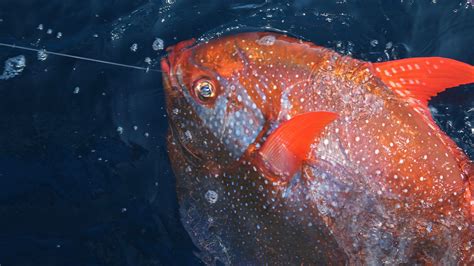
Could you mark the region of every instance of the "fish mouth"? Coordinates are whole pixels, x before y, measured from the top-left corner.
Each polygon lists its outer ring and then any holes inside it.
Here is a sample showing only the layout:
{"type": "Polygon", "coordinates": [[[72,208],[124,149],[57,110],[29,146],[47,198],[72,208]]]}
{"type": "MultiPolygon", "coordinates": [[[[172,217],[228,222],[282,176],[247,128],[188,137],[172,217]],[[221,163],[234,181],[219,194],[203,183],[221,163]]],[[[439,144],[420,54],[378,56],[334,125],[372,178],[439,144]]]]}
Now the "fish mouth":
{"type": "Polygon", "coordinates": [[[163,73],[163,78],[165,90],[169,92],[173,89],[180,88],[179,83],[176,76],[177,68],[179,66],[179,62],[185,58],[185,54],[189,54],[189,48],[196,44],[196,39],[191,39],[189,40],[183,41],[173,46],[171,46],[166,49],[167,55],[163,57],[160,62],[161,66],[161,69],[163,73]]]}
{"type": "Polygon", "coordinates": [[[171,72],[171,65],[169,60],[169,56],[166,56],[162,58],[160,64],[161,62],[161,69],[164,75],[169,76],[170,76],[171,72]]]}
{"type": "Polygon", "coordinates": [[[168,47],[166,50],[168,54],[164,57],[162,58],[161,63],[162,70],[165,74],[170,75],[174,72],[174,68],[178,63],[185,51],[186,50],[187,50],[191,47],[196,44],[196,41],[193,37],[193,39],[182,41],[173,46],[168,47]]]}

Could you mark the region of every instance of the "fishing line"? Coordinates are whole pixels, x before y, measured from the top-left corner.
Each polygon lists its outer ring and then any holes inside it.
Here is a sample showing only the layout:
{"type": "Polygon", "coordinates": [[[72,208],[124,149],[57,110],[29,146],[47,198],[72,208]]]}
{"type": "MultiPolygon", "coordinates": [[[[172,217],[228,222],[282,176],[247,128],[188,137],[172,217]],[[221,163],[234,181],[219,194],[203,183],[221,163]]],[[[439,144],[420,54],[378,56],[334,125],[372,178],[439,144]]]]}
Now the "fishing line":
{"type": "Polygon", "coordinates": [[[149,71],[158,72],[162,72],[161,70],[149,68],[150,67],[142,67],[131,65],[119,63],[108,61],[85,57],[55,52],[48,51],[44,49],[37,49],[13,44],[1,43],[0,41],[0,46],[6,47],[23,50],[29,51],[33,51],[35,52],[48,54],[58,56],[82,60],[99,63],[128,68],[134,69],[143,70],[147,72],[149,71]]]}

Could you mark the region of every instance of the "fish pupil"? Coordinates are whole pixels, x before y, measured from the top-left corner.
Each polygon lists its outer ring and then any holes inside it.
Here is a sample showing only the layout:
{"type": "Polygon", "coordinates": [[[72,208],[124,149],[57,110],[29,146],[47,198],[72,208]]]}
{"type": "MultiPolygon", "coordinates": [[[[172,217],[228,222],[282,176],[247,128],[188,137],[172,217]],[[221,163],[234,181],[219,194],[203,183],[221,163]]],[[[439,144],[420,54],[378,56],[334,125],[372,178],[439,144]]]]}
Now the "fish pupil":
{"type": "Polygon", "coordinates": [[[208,98],[206,97],[211,97],[212,95],[212,90],[209,85],[205,85],[201,87],[201,96],[205,97],[208,98]]]}

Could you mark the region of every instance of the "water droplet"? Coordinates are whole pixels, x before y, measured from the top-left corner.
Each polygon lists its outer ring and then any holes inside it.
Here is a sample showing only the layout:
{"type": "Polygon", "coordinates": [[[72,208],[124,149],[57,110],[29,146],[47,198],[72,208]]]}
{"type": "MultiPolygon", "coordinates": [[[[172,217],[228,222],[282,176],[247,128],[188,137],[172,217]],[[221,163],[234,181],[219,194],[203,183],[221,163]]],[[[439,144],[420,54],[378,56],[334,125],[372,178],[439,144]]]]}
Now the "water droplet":
{"type": "Polygon", "coordinates": [[[26,58],[22,55],[18,55],[20,56],[13,57],[6,60],[4,66],[4,70],[2,75],[0,75],[0,80],[7,80],[19,75],[22,72],[26,66],[26,58]]]}
{"type": "Polygon", "coordinates": [[[218,199],[218,195],[217,192],[216,192],[212,190],[208,190],[205,194],[205,197],[207,201],[211,204],[212,204],[216,203],[218,199]]]}
{"type": "Polygon", "coordinates": [[[130,49],[132,52],[136,52],[138,50],[138,46],[137,43],[133,43],[130,48],[130,49]]]}
{"type": "Polygon", "coordinates": [[[156,38],[153,43],[152,46],[153,50],[157,51],[165,49],[164,48],[164,41],[162,39],[158,38],[156,38]]]}
{"type": "Polygon", "coordinates": [[[47,59],[48,55],[46,52],[47,51],[43,49],[39,51],[38,50],[37,59],[40,61],[45,61],[47,59]]]}
{"type": "Polygon", "coordinates": [[[185,135],[188,140],[192,140],[193,138],[193,137],[190,131],[188,129],[186,132],[185,130],[185,135]]]}
{"type": "Polygon", "coordinates": [[[268,35],[266,36],[265,36],[256,41],[259,45],[270,46],[274,44],[276,40],[276,37],[272,35],[268,35]]]}

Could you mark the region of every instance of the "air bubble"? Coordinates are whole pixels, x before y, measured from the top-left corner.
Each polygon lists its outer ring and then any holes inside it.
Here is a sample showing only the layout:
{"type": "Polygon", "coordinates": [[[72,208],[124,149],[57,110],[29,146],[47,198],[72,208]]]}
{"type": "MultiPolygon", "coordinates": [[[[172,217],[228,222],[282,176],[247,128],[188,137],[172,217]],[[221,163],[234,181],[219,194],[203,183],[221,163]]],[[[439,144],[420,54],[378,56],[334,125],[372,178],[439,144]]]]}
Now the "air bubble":
{"type": "Polygon", "coordinates": [[[13,57],[6,60],[4,66],[4,70],[2,75],[0,75],[0,80],[7,80],[19,75],[23,71],[26,66],[26,60],[25,56],[21,55],[18,56],[14,57],[13,57]]]}
{"type": "Polygon", "coordinates": [[[46,52],[47,51],[43,49],[43,50],[38,51],[37,58],[40,61],[45,61],[47,59],[48,55],[46,52]]]}
{"type": "Polygon", "coordinates": [[[256,41],[259,45],[270,46],[274,44],[276,40],[276,37],[272,35],[268,35],[266,36],[265,36],[256,41]]]}
{"type": "Polygon", "coordinates": [[[153,43],[152,46],[153,50],[156,51],[163,50],[164,48],[164,41],[162,39],[158,38],[156,38],[153,43]]]}
{"type": "Polygon", "coordinates": [[[218,199],[218,195],[217,192],[216,192],[212,190],[208,190],[205,194],[205,197],[207,201],[211,204],[212,204],[216,203],[218,199]]]}

